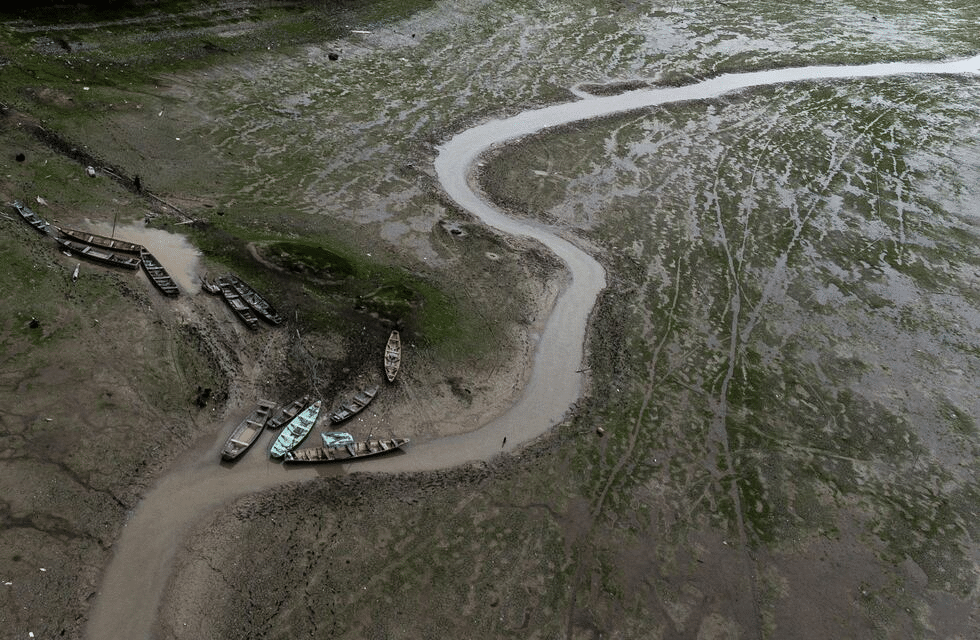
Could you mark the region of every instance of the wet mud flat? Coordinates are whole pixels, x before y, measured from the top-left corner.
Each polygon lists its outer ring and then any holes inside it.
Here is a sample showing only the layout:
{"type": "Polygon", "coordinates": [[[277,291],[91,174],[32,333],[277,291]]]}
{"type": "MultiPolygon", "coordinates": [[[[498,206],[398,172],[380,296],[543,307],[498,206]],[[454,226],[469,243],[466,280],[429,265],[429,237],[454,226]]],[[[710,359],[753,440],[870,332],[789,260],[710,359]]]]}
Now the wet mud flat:
{"type": "MultiPolygon", "coordinates": [[[[246,637],[325,629],[356,635],[427,631],[434,620],[458,626],[459,636],[628,634],[789,635],[800,637],[971,635],[975,487],[971,277],[974,165],[968,121],[975,116],[969,82],[770,93],[614,121],[614,129],[582,128],[583,137],[528,141],[489,170],[486,188],[515,211],[582,230],[613,275],[590,337],[594,393],[547,445],[542,462],[504,471],[494,465],[406,478],[324,478],[262,493],[200,522],[185,550],[161,619],[161,637],[246,637]],[[255,546],[239,568],[228,540],[251,540],[254,530],[282,543],[255,546]],[[207,612],[180,594],[205,592],[210,587],[207,612]],[[400,624],[384,626],[393,608],[400,624]]],[[[547,292],[554,265],[540,258],[510,270],[530,248],[479,233],[470,219],[427,191],[429,149],[457,125],[566,96],[574,83],[663,72],[707,74],[792,60],[955,55],[967,49],[955,7],[866,7],[843,18],[836,3],[817,4],[789,19],[771,7],[734,14],[676,2],[670,10],[633,7],[614,15],[562,6],[564,17],[519,4],[506,22],[470,3],[342,42],[341,67],[327,67],[327,44],[289,57],[245,60],[254,77],[235,65],[169,77],[164,90],[103,94],[95,104],[117,124],[146,129],[144,148],[112,127],[59,123],[84,143],[105,151],[216,221],[235,220],[244,246],[270,229],[358,228],[349,243],[376,256],[380,236],[415,270],[432,260],[474,289],[505,291],[523,277],[537,283],[525,295],[547,292]],[[845,29],[840,41],[815,32],[809,10],[845,29]],[[229,95],[230,85],[274,71],[277,82],[256,82],[229,95]],[[440,232],[443,217],[464,225],[466,238],[440,232]],[[346,109],[351,127],[318,126],[346,109]],[[391,129],[393,154],[381,153],[379,129],[391,129]],[[333,150],[292,163],[283,158],[313,148],[333,150]],[[186,153],[191,131],[212,153],[186,153]],[[171,119],[181,96],[194,104],[171,119]],[[216,114],[193,126],[192,111],[216,114]],[[243,105],[232,114],[207,104],[243,105]]],[[[5,453],[4,567],[11,579],[3,616],[23,632],[80,634],[117,534],[142,494],[174,457],[223,435],[214,427],[259,391],[298,391],[308,373],[306,349],[330,355],[338,373],[366,354],[328,332],[296,342],[285,332],[243,338],[232,318],[159,305],[152,294],[109,273],[82,280],[66,299],[66,268],[14,227],[5,240],[18,257],[11,306],[42,318],[40,334],[29,333],[23,313],[7,323],[5,429],[12,444],[5,453]],[[199,412],[186,392],[199,386],[215,389],[216,403],[199,412]],[[269,377],[296,362],[302,362],[287,382],[269,377]],[[52,395],[63,402],[48,416],[52,395]]],[[[7,161],[3,190],[42,194],[62,210],[92,213],[70,168],[5,128],[30,161],[7,161]]],[[[481,355],[448,372],[439,357],[422,364],[420,384],[452,412],[497,374],[508,357],[481,355]]],[[[95,82],[73,82],[34,93],[38,110],[59,108],[100,90],[95,82]]],[[[503,317],[529,322],[520,299],[503,317]]]]}

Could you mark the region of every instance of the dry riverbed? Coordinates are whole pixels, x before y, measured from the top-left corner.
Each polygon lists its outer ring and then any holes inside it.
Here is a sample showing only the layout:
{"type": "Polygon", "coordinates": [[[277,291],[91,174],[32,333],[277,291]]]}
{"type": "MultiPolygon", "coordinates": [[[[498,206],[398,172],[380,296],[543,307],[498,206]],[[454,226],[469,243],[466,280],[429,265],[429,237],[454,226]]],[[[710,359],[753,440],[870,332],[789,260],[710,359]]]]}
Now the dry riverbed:
{"type": "MultiPolygon", "coordinates": [[[[974,216],[977,178],[975,80],[946,79],[775,88],[612,119],[521,141],[485,165],[481,184],[515,215],[554,223],[595,251],[611,273],[588,338],[591,392],[557,430],[515,454],[444,471],[391,475],[325,468],[202,513],[175,545],[174,571],[155,623],[159,638],[364,637],[971,637],[976,635],[976,401],[974,216]]],[[[238,271],[292,316],[286,327],[247,332],[218,300],[202,294],[163,300],[141,276],[82,264],[82,278],[70,283],[75,263],[18,219],[0,219],[2,334],[0,489],[0,623],[16,637],[82,637],[115,543],[144,494],[171,471],[216,465],[219,442],[256,396],[286,400],[311,389],[331,400],[378,376],[383,338],[400,323],[408,346],[404,375],[353,428],[427,440],[471,429],[515,399],[538,324],[564,277],[559,265],[535,244],[492,234],[442,196],[431,167],[436,145],[475,122],[570,98],[572,86],[680,84],[721,72],[803,64],[962,56],[976,51],[975,16],[956,3],[815,2],[792,12],[769,3],[593,6],[587,3],[487,3],[421,4],[386,21],[367,3],[349,11],[297,15],[237,2],[183,16],[159,30],[108,25],[103,17],[64,29],[9,20],[3,42],[4,108],[0,197],[27,200],[43,217],[64,225],[141,224],[183,233],[200,249],[200,272],[238,271]],[[126,178],[84,173],[90,162],[126,178]]],[[[261,456],[269,435],[240,464],[241,477],[286,472],[261,456]]]]}

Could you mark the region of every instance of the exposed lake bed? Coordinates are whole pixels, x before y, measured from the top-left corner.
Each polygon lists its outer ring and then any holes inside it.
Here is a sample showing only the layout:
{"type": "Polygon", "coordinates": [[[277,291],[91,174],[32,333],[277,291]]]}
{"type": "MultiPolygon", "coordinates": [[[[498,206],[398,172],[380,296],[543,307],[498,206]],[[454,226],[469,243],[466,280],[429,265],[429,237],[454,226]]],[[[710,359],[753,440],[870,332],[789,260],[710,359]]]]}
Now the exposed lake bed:
{"type": "MultiPolygon", "coordinates": [[[[489,193],[515,213],[557,226],[599,257],[611,276],[590,327],[588,397],[552,436],[511,458],[431,474],[351,477],[265,491],[200,520],[183,545],[157,633],[160,637],[246,637],[304,631],[352,635],[423,636],[436,620],[457,635],[617,633],[820,637],[970,633],[974,549],[969,541],[974,475],[973,376],[970,219],[976,159],[969,150],[976,100],[970,79],[906,79],[771,88],[575,127],[579,134],[530,137],[488,159],[480,178],[489,193]],[[267,539],[243,557],[227,542],[267,539]]],[[[506,93],[529,74],[470,74],[471,90],[458,93],[475,114],[448,116],[433,135],[423,122],[454,109],[409,101],[419,85],[404,82],[392,101],[399,116],[352,119],[351,129],[335,132],[307,124],[338,115],[300,100],[264,126],[265,83],[245,81],[230,121],[152,130],[188,142],[192,130],[240,139],[200,147],[230,150],[215,169],[257,165],[238,185],[220,181],[212,210],[252,231],[282,228],[274,202],[285,192],[298,195],[295,234],[364,224],[352,246],[376,255],[371,233],[386,237],[400,260],[428,278],[441,269],[465,273],[470,286],[504,289],[519,278],[532,282],[518,301],[485,324],[492,332],[512,322],[530,337],[563,275],[532,243],[498,239],[437,193],[427,162],[436,152],[398,129],[429,131],[435,145],[464,128],[453,117],[475,122],[496,114],[491,98],[498,91],[509,114],[555,100],[559,87],[595,77],[575,63],[574,47],[551,32],[551,50],[575,81],[506,93]],[[332,151],[292,165],[286,152],[317,146],[332,151]],[[370,143],[385,125],[394,129],[390,154],[370,143]],[[301,171],[303,163],[328,168],[317,178],[301,171]],[[282,139],[278,147],[261,138],[262,126],[282,139]]],[[[358,45],[359,62],[349,78],[290,88],[320,62],[295,56],[258,63],[283,81],[269,90],[291,96],[355,85],[357,73],[401,74],[410,63],[390,64],[391,52],[430,68],[434,54],[475,59],[529,28],[563,22],[526,9],[487,43],[456,29],[443,48],[409,43],[416,23],[391,29],[406,36],[358,45]]],[[[241,406],[306,345],[341,360],[349,345],[322,335],[298,346],[271,331],[243,341],[232,326],[212,349],[230,371],[254,361],[221,398],[226,411],[241,406]]],[[[523,363],[520,331],[497,356],[473,357],[453,380],[430,371],[416,383],[437,383],[449,399],[515,397],[477,384],[502,364],[523,363]]],[[[167,101],[183,95],[193,110],[209,114],[237,81],[231,67],[168,79],[167,101]]],[[[163,448],[179,454],[219,440],[226,416],[195,416],[163,448]]],[[[45,590],[46,571],[13,598],[25,626],[45,590]]],[[[637,51],[597,37],[592,50],[619,51],[604,63],[611,77],[623,70],[610,60],[637,60],[637,51]]],[[[662,34],[693,20],[694,6],[661,15],[662,34]]],[[[637,25],[626,18],[578,17],[575,26],[637,25]]],[[[157,120],[181,109],[177,100],[151,112],[157,120]]],[[[807,39],[790,24],[772,38],[807,39]]],[[[911,21],[913,33],[929,32],[929,16],[911,21]]],[[[206,378],[185,371],[173,387],[206,378]]],[[[910,55],[933,39],[910,37],[910,55]]],[[[42,421],[24,430],[36,446],[42,421]]]]}

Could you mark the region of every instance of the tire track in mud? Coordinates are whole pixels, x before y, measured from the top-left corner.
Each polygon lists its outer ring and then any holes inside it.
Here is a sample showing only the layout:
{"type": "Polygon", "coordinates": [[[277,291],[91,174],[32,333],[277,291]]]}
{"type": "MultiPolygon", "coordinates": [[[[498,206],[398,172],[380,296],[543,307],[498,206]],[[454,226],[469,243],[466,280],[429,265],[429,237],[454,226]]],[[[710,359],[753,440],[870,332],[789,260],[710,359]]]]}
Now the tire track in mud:
{"type": "MultiPolygon", "coordinates": [[[[920,73],[976,73],[980,64],[980,56],[952,63],[901,64],[897,63],[849,67],[810,67],[721,76],[686,87],[647,89],[534,109],[505,120],[494,120],[462,132],[441,146],[434,164],[440,182],[449,197],[495,230],[540,241],[566,264],[570,278],[541,329],[526,387],[515,405],[503,415],[469,433],[413,445],[411,454],[358,464],[358,471],[418,471],[451,467],[477,459],[488,459],[501,452],[501,436],[509,437],[503,450],[512,451],[523,443],[546,432],[563,419],[580,396],[585,379],[580,366],[587,326],[596,298],[605,286],[605,271],[597,261],[566,238],[563,229],[512,219],[486,201],[473,185],[473,169],[481,156],[493,147],[564,124],[686,100],[708,99],[743,88],[797,81],[920,73]]],[[[219,434],[178,460],[149,490],[122,531],[90,615],[85,635],[94,640],[119,639],[134,640],[152,637],[162,597],[184,539],[196,523],[221,506],[245,495],[294,481],[306,481],[320,476],[314,468],[286,469],[260,456],[247,457],[233,467],[216,464],[222,439],[219,434]]],[[[572,588],[568,635],[574,618],[575,595],[583,577],[580,570],[572,588]]],[[[601,512],[601,501],[593,513],[601,512]]]]}

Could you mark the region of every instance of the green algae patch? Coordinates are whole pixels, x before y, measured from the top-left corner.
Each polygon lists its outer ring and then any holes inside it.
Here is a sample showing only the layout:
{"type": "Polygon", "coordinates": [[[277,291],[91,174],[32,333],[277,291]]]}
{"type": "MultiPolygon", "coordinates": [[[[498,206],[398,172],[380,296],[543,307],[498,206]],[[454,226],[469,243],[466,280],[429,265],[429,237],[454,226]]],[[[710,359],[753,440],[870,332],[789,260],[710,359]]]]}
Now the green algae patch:
{"type": "Polygon", "coordinates": [[[292,273],[308,275],[321,280],[336,280],[342,281],[347,278],[356,276],[357,272],[352,262],[335,252],[320,246],[296,242],[275,242],[264,248],[264,253],[268,259],[282,268],[292,273]]]}

